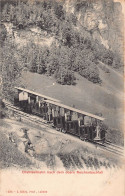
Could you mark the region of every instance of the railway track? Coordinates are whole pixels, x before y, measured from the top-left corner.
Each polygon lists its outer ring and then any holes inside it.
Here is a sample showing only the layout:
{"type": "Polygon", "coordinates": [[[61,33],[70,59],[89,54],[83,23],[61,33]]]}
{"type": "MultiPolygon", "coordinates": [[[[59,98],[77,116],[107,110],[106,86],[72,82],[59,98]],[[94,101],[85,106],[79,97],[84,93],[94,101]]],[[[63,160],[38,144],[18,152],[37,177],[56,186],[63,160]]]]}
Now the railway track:
{"type": "MultiPolygon", "coordinates": [[[[42,119],[43,118],[37,117],[34,115],[29,114],[24,112],[18,107],[14,106],[10,103],[4,100],[5,101],[3,101],[6,107],[7,108],[13,111],[17,116],[22,117],[29,121],[30,121],[37,125],[45,125],[45,126],[50,128],[50,127],[52,128],[51,124],[48,124],[47,121],[42,119]]],[[[104,143],[98,142],[93,141],[92,143],[102,148],[103,149],[115,154],[122,156],[124,156],[124,148],[120,146],[118,146],[109,141],[105,141],[104,143]]]]}
{"type": "Polygon", "coordinates": [[[124,156],[124,148],[123,148],[108,141],[105,141],[105,143],[95,142],[96,144],[100,146],[104,149],[108,150],[108,151],[121,156],[124,156]]]}
{"type": "Polygon", "coordinates": [[[48,128],[49,126],[46,121],[42,119],[39,117],[37,117],[34,115],[29,114],[24,112],[18,107],[14,106],[8,102],[7,101],[3,101],[5,105],[5,107],[6,107],[14,112],[14,114],[18,115],[16,116],[20,115],[19,116],[24,118],[35,123],[35,124],[39,124],[39,125],[43,124],[47,126],[48,128]]]}

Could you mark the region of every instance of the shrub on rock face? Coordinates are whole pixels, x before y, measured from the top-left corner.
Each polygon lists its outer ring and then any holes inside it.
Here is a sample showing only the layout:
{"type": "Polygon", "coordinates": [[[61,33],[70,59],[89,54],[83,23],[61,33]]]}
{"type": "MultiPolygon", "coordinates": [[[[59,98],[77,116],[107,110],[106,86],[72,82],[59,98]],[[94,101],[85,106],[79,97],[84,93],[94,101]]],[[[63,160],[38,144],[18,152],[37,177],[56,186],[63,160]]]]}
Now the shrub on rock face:
{"type": "Polygon", "coordinates": [[[57,7],[56,5],[55,13],[58,19],[63,20],[65,19],[65,14],[63,8],[63,6],[62,5],[58,5],[57,7]]]}
{"type": "Polygon", "coordinates": [[[2,46],[4,42],[4,40],[5,40],[7,36],[7,32],[5,26],[2,24],[0,24],[0,45],[2,46]]]}

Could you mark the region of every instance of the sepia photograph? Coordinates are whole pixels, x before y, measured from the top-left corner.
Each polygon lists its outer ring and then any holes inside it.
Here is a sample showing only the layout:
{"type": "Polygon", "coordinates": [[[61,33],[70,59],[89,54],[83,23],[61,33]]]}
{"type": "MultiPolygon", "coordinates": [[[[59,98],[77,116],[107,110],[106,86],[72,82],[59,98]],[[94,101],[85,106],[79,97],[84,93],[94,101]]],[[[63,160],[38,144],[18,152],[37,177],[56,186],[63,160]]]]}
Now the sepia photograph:
{"type": "Polygon", "coordinates": [[[116,196],[114,195],[124,196],[125,192],[125,178],[124,171],[125,167],[124,144],[124,52],[124,18],[125,4],[124,0],[33,0],[1,0],[0,49],[0,109],[0,182],[1,196],[76,196],[116,196]]]}

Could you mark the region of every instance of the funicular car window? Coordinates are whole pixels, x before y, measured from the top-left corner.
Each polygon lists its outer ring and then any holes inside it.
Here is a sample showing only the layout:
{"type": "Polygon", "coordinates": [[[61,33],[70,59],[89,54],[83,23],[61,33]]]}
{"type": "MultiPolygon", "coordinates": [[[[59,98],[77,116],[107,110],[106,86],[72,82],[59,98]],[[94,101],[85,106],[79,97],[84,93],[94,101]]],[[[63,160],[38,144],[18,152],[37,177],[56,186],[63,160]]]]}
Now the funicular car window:
{"type": "Polygon", "coordinates": [[[80,120],[80,125],[83,125],[84,123],[84,121],[82,120],[80,120]]]}
{"type": "Polygon", "coordinates": [[[60,116],[58,119],[58,124],[62,123],[61,122],[60,116]]]}
{"type": "Polygon", "coordinates": [[[85,134],[87,134],[87,127],[85,127],[85,134]]]}
{"type": "Polygon", "coordinates": [[[74,127],[73,122],[71,122],[71,129],[75,128],[74,127]]]}

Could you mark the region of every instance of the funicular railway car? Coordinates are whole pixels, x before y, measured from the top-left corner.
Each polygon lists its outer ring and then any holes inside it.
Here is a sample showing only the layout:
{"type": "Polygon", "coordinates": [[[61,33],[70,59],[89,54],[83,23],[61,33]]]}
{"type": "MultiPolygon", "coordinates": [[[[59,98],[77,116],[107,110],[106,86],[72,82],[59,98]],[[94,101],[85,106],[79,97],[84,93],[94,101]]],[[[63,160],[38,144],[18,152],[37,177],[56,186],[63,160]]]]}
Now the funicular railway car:
{"type": "Polygon", "coordinates": [[[30,91],[26,89],[16,87],[17,91],[18,91],[17,96],[15,100],[15,104],[22,108],[25,112],[31,113],[39,116],[48,121],[46,122],[52,123],[52,126],[56,128],[57,130],[62,132],[65,133],[69,133],[78,136],[81,140],[90,141],[103,141],[104,143],[105,137],[105,129],[104,131],[101,125],[104,120],[104,118],[77,109],[63,104],[58,100],[47,96],[30,91]]]}
{"type": "Polygon", "coordinates": [[[49,100],[46,100],[47,104],[48,102],[50,107],[54,109],[56,105],[57,108],[58,106],[58,113],[56,113],[56,117],[54,114],[53,119],[53,125],[59,130],[65,133],[70,133],[79,137],[83,140],[94,141],[104,141],[105,139],[105,130],[103,130],[101,125],[104,118],[91,114],[85,112],[77,109],[75,108],[70,107],[63,104],[54,102],[49,100]],[[63,114],[62,112],[63,109],[63,114]]]}

